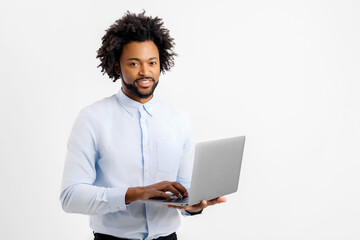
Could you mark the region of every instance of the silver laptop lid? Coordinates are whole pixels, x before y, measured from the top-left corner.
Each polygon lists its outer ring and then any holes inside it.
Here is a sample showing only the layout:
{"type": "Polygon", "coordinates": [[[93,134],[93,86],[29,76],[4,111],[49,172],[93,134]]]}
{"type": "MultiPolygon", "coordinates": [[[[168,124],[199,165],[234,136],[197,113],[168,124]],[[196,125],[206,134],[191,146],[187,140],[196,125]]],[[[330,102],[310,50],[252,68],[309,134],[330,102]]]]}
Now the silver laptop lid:
{"type": "Polygon", "coordinates": [[[197,143],[195,150],[195,159],[194,163],[191,183],[191,187],[189,191],[189,206],[198,203],[202,200],[209,200],[232,193],[237,191],[238,187],[240,172],[245,140],[245,136],[235,137],[197,143]]]}

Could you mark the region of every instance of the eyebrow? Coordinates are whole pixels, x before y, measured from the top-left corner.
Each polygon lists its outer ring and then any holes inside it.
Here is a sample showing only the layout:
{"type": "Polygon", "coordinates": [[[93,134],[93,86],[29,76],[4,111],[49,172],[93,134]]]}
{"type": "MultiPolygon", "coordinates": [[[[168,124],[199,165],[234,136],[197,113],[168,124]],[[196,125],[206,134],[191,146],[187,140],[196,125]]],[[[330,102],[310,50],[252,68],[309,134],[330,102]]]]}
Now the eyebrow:
{"type": "MultiPolygon", "coordinates": [[[[138,58],[130,58],[126,60],[128,61],[135,60],[136,61],[140,61],[140,59],[138,58]]],[[[158,58],[156,57],[152,57],[147,60],[153,60],[158,58]]]]}

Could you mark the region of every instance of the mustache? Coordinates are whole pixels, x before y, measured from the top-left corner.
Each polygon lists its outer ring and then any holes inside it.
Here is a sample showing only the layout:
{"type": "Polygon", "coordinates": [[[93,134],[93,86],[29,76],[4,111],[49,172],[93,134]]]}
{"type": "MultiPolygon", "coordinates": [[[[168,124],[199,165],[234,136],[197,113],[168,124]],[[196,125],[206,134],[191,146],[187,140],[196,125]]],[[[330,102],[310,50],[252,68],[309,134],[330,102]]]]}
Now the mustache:
{"type": "Polygon", "coordinates": [[[150,77],[142,77],[137,79],[134,81],[142,80],[146,80],[146,79],[150,80],[155,81],[154,78],[150,77]]]}

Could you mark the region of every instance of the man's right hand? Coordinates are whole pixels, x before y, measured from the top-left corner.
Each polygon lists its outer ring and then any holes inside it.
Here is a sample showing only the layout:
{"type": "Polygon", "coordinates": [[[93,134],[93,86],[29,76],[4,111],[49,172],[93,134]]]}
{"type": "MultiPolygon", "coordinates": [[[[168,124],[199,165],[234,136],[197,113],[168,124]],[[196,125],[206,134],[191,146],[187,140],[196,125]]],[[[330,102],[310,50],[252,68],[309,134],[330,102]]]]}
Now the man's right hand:
{"type": "Polygon", "coordinates": [[[155,184],[143,187],[132,187],[127,190],[125,197],[125,203],[128,204],[134,201],[139,200],[144,200],[152,198],[164,198],[171,199],[172,197],[168,194],[166,194],[166,192],[170,192],[174,194],[175,196],[179,197],[188,195],[188,193],[185,187],[183,187],[180,183],[176,182],[163,181],[155,184]]]}

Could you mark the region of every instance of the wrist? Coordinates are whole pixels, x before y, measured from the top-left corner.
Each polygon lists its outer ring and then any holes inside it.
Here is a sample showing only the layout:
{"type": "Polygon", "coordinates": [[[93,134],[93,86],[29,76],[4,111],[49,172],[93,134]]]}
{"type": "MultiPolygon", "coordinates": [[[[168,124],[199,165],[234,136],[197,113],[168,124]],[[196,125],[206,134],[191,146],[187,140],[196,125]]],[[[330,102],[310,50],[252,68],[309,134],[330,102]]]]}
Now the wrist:
{"type": "Polygon", "coordinates": [[[141,195],[142,191],[141,192],[141,187],[129,187],[127,191],[125,197],[125,203],[128,204],[137,200],[141,200],[142,199],[141,195]]]}

